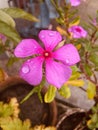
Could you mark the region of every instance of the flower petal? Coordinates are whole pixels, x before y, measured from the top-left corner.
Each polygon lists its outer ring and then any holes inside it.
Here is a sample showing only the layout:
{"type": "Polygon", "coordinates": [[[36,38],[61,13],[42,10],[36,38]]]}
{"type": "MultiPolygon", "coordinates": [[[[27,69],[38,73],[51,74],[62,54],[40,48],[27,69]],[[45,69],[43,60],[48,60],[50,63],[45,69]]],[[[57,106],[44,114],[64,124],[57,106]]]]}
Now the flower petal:
{"type": "Polygon", "coordinates": [[[63,62],[67,65],[73,65],[78,62],[80,61],[80,57],[78,52],[75,46],[71,44],[68,44],[60,48],[56,51],[53,53],[53,56],[54,58],[63,62]]]}
{"type": "Polygon", "coordinates": [[[40,54],[43,50],[43,48],[33,39],[25,39],[21,41],[15,49],[14,53],[16,57],[23,57],[21,58],[30,56],[32,55],[35,54],[40,54]]]}
{"type": "Polygon", "coordinates": [[[40,40],[44,43],[45,47],[45,49],[49,50],[53,50],[56,45],[62,40],[62,38],[59,32],[55,31],[47,30],[42,30],[41,32],[40,30],[39,36],[40,40]]]}
{"type": "Polygon", "coordinates": [[[69,79],[71,75],[71,71],[70,67],[61,63],[54,61],[50,59],[46,60],[46,78],[48,82],[49,83],[57,87],[58,88],[62,87],[63,84],[69,79]]]}
{"type": "Polygon", "coordinates": [[[81,1],[79,0],[70,0],[71,6],[78,6],[79,5],[81,1]]]}
{"type": "Polygon", "coordinates": [[[87,35],[87,31],[83,28],[80,26],[78,26],[76,25],[71,27],[67,30],[72,33],[72,37],[75,38],[79,39],[77,38],[83,38],[81,37],[85,38],[87,35]]]}
{"type": "Polygon", "coordinates": [[[30,84],[33,85],[37,85],[41,82],[42,78],[42,66],[44,59],[45,58],[37,57],[32,59],[31,59],[25,62],[22,66],[20,72],[20,76],[30,84]]]}

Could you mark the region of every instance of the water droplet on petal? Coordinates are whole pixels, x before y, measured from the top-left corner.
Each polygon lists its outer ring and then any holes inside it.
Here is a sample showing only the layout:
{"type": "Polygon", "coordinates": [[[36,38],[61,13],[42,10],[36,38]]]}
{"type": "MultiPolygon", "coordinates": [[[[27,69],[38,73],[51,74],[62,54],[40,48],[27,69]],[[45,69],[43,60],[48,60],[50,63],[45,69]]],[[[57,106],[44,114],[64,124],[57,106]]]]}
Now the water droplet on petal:
{"type": "Polygon", "coordinates": [[[54,36],[54,33],[50,32],[49,35],[50,36],[54,36]]]}
{"type": "Polygon", "coordinates": [[[23,65],[22,72],[26,74],[27,73],[31,70],[30,69],[28,65],[25,65],[24,67],[23,65]]]}
{"type": "Polygon", "coordinates": [[[31,61],[32,64],[34,64],[34,61],[31,61]]]}
{"type": "Polygon", "coordinates": [[[30,62],[32,60],[28,59],[27,62],[30,62]]]}
{"type": "Polygon", "coordinates": [[[22,50],[22,48],[18,48],[18,51],[21,52],[22,50]]]}
{"type": "Polygon", "coordinates": [[[43,35],[41,35],[41,38],[45,38],[45,36],[43,35]]]}
{"type": "Polygon", "coordinates": [[[66,59],[66,63],[69,63],[69,61],[70,60],[66,59]]]}
{"type": "Polygon", "coordinates": [[[36,49],[38,47],[35,46],[34,48],[36,49]]]}

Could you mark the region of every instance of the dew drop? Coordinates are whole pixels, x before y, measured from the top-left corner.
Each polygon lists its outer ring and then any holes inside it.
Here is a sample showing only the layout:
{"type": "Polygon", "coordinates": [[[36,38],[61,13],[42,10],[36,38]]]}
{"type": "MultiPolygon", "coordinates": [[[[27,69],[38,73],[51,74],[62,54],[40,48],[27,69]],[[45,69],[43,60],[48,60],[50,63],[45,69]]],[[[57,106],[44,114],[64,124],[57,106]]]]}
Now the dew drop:
{"type": "Polygon", "coordinates": [[[30,71],[30,69],[28,65],[25,65],[24,67],[23,65],[22,72],[26,74],[30,71]]]}
{"type": "Polygon", "coordinates": [[[43,36],[42,34],[41,38],[45,38],[44,34],[43,36]]]}
{"type": "Polygon", "coordinates": [[[32,60],[28,59],[27,62],[30,62],[32,60]]]}
{"type": "Polygon", "coordinates": [[[54,33],[50,32],[49,35],[50,36],[54,36],[54,33]]]}
{"type": "Polygon", "coordinates": [[[70,60],[66,59],[66,63],[69,63],[69,61],[70,60]]]}
{"type": "Polygon", "coordinates": [[[22,48],[18,48],[18,51],[21,52],[22,50],[22,48]]]}
{"type": "Polygon", "coordinates": [[[32,64],[34,64],[34,61],[31,61],[32,64]]]}
{"type": "Polygon", "coordinates": [[[38,47],[35,46],[34,48],[36,49],[38,47]]]}

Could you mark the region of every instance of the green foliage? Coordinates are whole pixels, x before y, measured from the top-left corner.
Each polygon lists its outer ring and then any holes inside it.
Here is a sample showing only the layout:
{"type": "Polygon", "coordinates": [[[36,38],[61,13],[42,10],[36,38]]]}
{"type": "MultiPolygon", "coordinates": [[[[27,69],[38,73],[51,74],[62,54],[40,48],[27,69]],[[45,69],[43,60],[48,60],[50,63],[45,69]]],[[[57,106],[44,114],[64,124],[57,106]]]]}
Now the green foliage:
{"type": "Polygon", "coordinates": [[[80,22],[80,17],[78,15],[75,19],[74,18],[72,22],[70,22],[69,26],[71,26],[78,25],[80,22]]]}
{"type": "Polygon", "coordinates": [[[90,61],[92,61],[92,63],[96,66],[98,66],[98,54],[94,53],[91,53],[90,57],[90,61]]]}
{"type": "Polygon", "coordinates": [[[15,27],[15,22],[11,16],[10,16],[2,10],[0,10],[0,20],[5,23],[9,25],[10,26],[15,27]]]}
{"type": "MultiPolygon", "coordinates": [[[[58,19],[57,17],[57,23],[58,21],[59,25],[57,28],[57,29],[61,34],[62,35],[66,37],[64,40],[65,40],[65,44],[68,43],[72,43],[76,46],[79,51],[81,60],[77,66],[78,70],[75,71],[72,67],[73,70],[72,75],[69,80],[63,85],[70,86],[75,86],[80,87],[84,86],[84,81],[81,79],[83,75],[86,80],[89,80],[87,92],[88,98],[93,99],[95,95],[96,91],[96,85],[98,81],[97,77],[98,67],[98,44],[97,46],[98,38],[98,12],[97,10],[96,17],[92,18],[93,17],[89,16],[89,20],[88,22],[84,21],[80,21],[80,17],[77,13],[78,11],[74,9],[72,11],[70,4],[67,4],[65,0],[65,3],[64,1],[62,6],[59,6],[56,2],[52,0],[52,2],[57,11],[59,15],[58,19]],[[69,27],[73,26],[75,25],[79,25],[83,27],[88,32],[88,36],[85,38],[81,38],[77,39],[73,38],[69,32],[68,31],[69,27]],[[96,20],[95,22],[94,24],[94,20],[96,20]],[[93,82],[90,82],[91,81],[93,82]]],[[[63,91],[61,88],[61,92],[63,93],[63,91]]]]}
{"type": "Polygon", "coordinates": [[[19,42],[21,39],[15,28],[15,22],[13,18],[22,18],[27,20],[34,21],[35,22],[39,20],[30,14],[26,12],[21,9],[17,8],[3,8],[5,9],[0,9],[0,33],[4,34],[6,36],[12,40],[13,41],[17,43],[19,43],[19,42]]]}
{"type": "Polygon", "coordinates": [[[48,89],[44,97],[44,101],[47,103],[49,103],[53,101],[56,94],[56,89],[57,91],[56,87],[55,87],[51,85],[48,87],[48,89]]]}
{"type": "Polygon", "coordinates": [[[94,130],[96,130],[98,127],[98,104],[92,108],[92,114],[90,115],[90,119],[87,123],[89,129],[94,130]]]}
{"type": "Polygon", "coordinates": [[[17,43],[19,43],[21,39],[19,35],[15,29],[16,28],[14,28],[11,26],[10,26],[4,22],[2,21],[0,21],[0,33],[2,33],[3,34],[14,42],[17,43]]]}
{"type": "Polygon", "coordinates": [[[67,85],[63,85],[58,91],[60,95],[64,97],[65,98],[69,98],[71,95],[70,89],[67,85]]]}
{"type": "Polygon", "coordinates": [[[80,78],[81,75],[77,66],[73,66],[71,67],[72,71],[72,74],[70,78],[70,80],[78,80],[76,79],[80,78]]]}
{"type": "Polygon", "coordinates": [[[19,61],[19,59],[15,57],[11,57],[8,59],[7,66],[9,67],[13,65],[14,63],[19,61]]]}
{"type": "Polygon", "coordinates": [[[92,70],[92,66],[88,65],[90,64],[85,63],[84,65],[84,69],[86,73],[88,76],[92,76],[93,75],[92,70]]]}
{"type": "Polygon", "coordinates": [[[31,123],[29,119],[27,119],[23,121],[18,117],[19,113],[19,105],[16,98],[12,98],[10,102],[8,103],[6,103],[0,102],[0,129],[5,130],[56,130],[56,128],[51,126],[45,127],[45,125],[43,125],[31,127],[31,123]]]}
{"type": "Polygon", "coordinates": [[[65,83],[62,87],[58,90],[59,94],[65,98],[69,98],[71,96],[71,92],[69,86],[74,87],[72,86],[79,87],[83,87],[84,85],[84,81],[81,79],[80,78],[81,75],[79,71],[78,70],[77,66],[72,66],[72,74],[69,80],[66,82],[65,83]]]}
{"type": "Polygon", "coordinates": [[[66,85],[78,87],[83,87],[84,86],[84,82],[81,78],[81,75],[77,67],[78,66],[73,66],[72,69],[72,74],[70,78],[65,84],[66,85]]]}
{"type": "Polygon", "coordinates": [[[0,125],[2,129],[3,130],[56,130],[56,128],[52,126],[44,127],[46,126],[42,125],[31,127],[31,125],[30,120],[26,119],[25,121],[22,121],[18,118],[13,118],[13,119],[10,117],[6,117],[8,118],[1,118],[0,121],[0,125]]]}
{"type": "Polygon", "coordinates": [[[25,98],[21,101],[21,103],[25,102],[28,98],[31,98],[29,97],[33,95],[31,94],[37,93],[41,102],[43,102],[41,92],[43,86],[41,85],[33,87],[33,89],[25,96],[27,97],[23,97],[25,98]]]}
{"type": "Polygon", "coordinates": [[[89,81],[88,82],[87,95],[89,99],[93,99],[96,94],[96,88],[95,84],[89,81]]]}
{"type": "Polygon", "coordinates": [[[78,87],[83,87],[84,85],[84,81],[79,79],[75,79],[77,80],[70,80],[65,83],[65,85],[68,85],[78,87]]]}
{"type": "Polygon", "coordinates": [[[13,115],[13,109],[11,105],[9,104],[3,104],[1,101],[0,103],[0,118],[3,117],[7,117],[13,115]]]}
{"type": "MultiPolygon", "coordinates": [[[[12,98],[8,104],[6,103],[0,102],[0,119],[3,118],[9,117],[9,116],[13,117],[17,117],[19,113],[19,109],[18,106],[19,106],[17,102],[16,98],[12,98]]],[[[0,122],[1,122],[1,121],[0,120],[0,122]]]]}
{"type": "Polygon", "coordinates": [[[18,58],[15,58],[13,54],[13,50],[16,46],[21,40],[21,38],[17,31],[16,30],[15,25],[16,27],[16,24],[14,18],[20,18],[28,20],[34,22],[38,22],[38,19],[31,14],[28,13],[21,9],[17,8],[3,8],[5,9],[0,9],[0,34],[3,34],[4,35],[6,40],[4,42],[1,38],[0,41],[0,54],[2,53],[9,52],[9,59],[7,65],[8,66],[14,65],[12,64],[17,61],[18,61],[18,58]]]}
{"type": "Polygon", "coordinates": [[[30,21],[37,22],[38,22],[38,19],[31,14],[30,14],[19,8],[6,8],[2,9],[4,12],[13,18],[22,18],[30,21]]]}
{"type": "Polygon", "coordinates": [[[0,118],[0,125],[2,129],[3,130],[34,130],[30,128],[31,126],[31,125],[29,120],[25,120],[23,123],[19,118],[14,118],[9,117],[5,118],[0,118]]]}

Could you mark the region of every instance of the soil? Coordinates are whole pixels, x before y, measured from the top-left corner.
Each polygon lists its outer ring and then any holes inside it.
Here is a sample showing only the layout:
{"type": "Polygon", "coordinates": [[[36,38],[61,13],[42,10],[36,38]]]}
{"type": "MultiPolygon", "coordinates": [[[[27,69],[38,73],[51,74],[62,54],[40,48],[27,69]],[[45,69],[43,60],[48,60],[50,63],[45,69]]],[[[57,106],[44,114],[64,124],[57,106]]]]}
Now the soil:
{"type": "MultiPolygon", "coordinates": [[[[43,124],[50,125],[49,119],[50,117],[49,105],[45,103],[41,103],[39,99],[37,94],[33,94],[29,99],[22,104],[20,104],[20,111],[21,109],[20,115],[19,115],[22,120],[28,119],[28,117],[31,121],[33,126],[37,124],[43,124]]],[[[18,99],[18,103],[19,102],[29,93],[32,88],[32,87],[33,86],[20,84],[16,86],[13,86],[4,90],[4,91],[0,93],[0,101],[8,102],[10,98],[15,97],[18,99]]]]}

